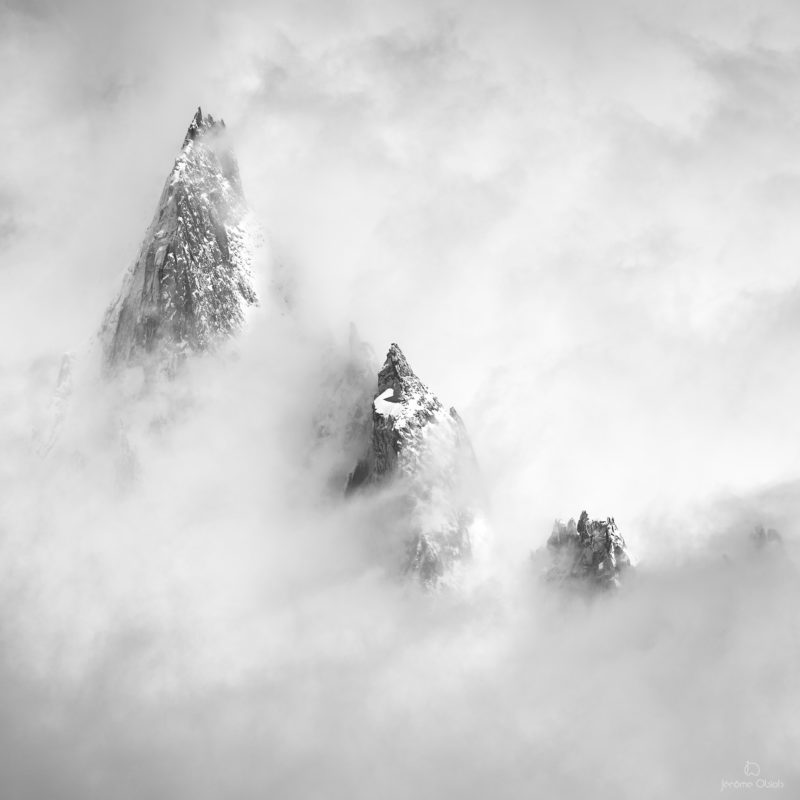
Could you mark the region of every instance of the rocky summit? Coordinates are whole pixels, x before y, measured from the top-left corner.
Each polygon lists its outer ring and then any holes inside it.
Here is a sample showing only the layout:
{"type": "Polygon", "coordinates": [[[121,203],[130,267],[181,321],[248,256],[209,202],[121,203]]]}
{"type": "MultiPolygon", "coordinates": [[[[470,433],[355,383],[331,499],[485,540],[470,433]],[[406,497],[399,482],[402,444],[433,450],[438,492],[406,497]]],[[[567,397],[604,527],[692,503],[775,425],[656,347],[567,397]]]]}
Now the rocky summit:
{"type": "Polygon", "coordinates": [[[617,525],[612,517],[603,520],[591,520],[584,509],[577,523],[571,518],[567,524],[560,520],[555,521],[552,532],[547,542],[547,548],[554,562],[547,574],[548,579],[559,581],[579,581],[588,585],[607,588],[619,587],[621,574],[632,564],[624,539],[618,532],[617,525]]]}
{"type": "Polygon", "coordinates": [[[136,259],[125,277],[120,295],[107,312],[100,332],[107,367],[123,366],[152,359],[168,366],[188,353],[205,350],[240,329],[246,307],[256,302],[250,271],[252,253],[250,227],[236,159],[226,143],[225,123],[198,109],[187,131],[179,154],[165,184],[154,216],[136,259]]]}
{"type": "Polygon", "coordinates": [[[390,486],[395,488],[400,499],[398,507],[402,516],[404,546],[403,571],[418,575],[424,585],[431,586],[450,575],[457,564],[471,556],[473,548],[472,528],[475,522],[475,499],[480,493],[477,464],[464,424],[454,408],[446,409],[439,400],[415,374],[398,345],[392,343],[378,377],[378,385],[372,402],[371,429],[366,450],[348,479],[346,494],[371,487],[390,486]]]}

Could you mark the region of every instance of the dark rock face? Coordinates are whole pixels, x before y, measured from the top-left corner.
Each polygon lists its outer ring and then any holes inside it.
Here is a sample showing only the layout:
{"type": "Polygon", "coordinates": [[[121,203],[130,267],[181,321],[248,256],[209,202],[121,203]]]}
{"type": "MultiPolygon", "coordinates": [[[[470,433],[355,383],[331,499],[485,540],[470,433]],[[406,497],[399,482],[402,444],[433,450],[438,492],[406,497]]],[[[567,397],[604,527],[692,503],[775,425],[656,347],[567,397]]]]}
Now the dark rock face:
{"type": "Polygon", "coordinates": [[[604,521],[589,519],[587,512],[583,510],[577,523],[571,518],[567,524],[557,519],[546,545],[555,563],[548,572],[548,579],[559,581],[580,581],[589,585],[606,588],[619,586],[622,573],[632,564],[624,540],[618,532],[614,518],[609,518],[604,521]]]}
{"type": "Polygon", "coordinates": [[[164,187],[158,206],[137,258],[126,277],[119,297],[107,312],[101,331],[106,364],[111,367],[139,362],[153,356],[161,363],[168,363],[188,353],[210,348],[214,343],[238,331],[243,321],[244,309],[257,301],[250,275],[251,246],[247,211],[236,161],[224,142],[225,125],[198,109],[190,125],[180,153],[164,187]]]}
{"type": "Polygon", "coordinates": [[[470,557],[473,549],[472,531],[476,516],[475,501],[480,492],[477,464],[463,423],[454,408],[446,410],[439,400],[416,376],[398,345],[392,344],[378,376],[378,386],[373,399],[369,442],[366,450],[349,477],[345,493],[391,484],[400,488],[400,501],[392,512],[402,514],[406,533],[404,571],[417,574],[423,584],[430,586],[447,576],[456,564],[470,557]]]}
{"type": "MultiPolygon", "coordinates": [[[[348,483],[347,492],[351,491],[363,483],[376,482],[395,471],[400,453],[413,448],[426,424],[442,409],[441,403],[414,374],[398,345],[392,343],[383,366],[378,374],[378,386],[373,401],[371,445],[365,457],[358,464],[348,483]],[[382,411],[378,410],[377,398],[383,398],[383,404],[382,411]]],[[[401,465],[413,469],[412,461],[406,458],[401,465]]]]}

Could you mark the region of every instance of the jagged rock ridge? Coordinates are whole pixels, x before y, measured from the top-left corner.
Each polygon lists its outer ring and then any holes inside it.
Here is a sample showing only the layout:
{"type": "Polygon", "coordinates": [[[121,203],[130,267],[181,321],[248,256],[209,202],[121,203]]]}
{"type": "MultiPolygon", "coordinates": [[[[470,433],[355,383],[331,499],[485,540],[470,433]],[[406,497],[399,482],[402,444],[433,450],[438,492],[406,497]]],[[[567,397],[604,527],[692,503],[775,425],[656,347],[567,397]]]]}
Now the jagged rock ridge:
{"type": "Polygon", "coordinates": [[[620,578],[625,569],[631,566],[631,560],[624,539],[619,533],[614,519],[610,517],[605,520],[591,520],[584,509],[576,525],[574,518],[567,523],[557,519],[547,543],[547,547],[555,563],[548,572],[548,578],[559,581],[568,580],[577,580],[601,587],[614,587],[620,585],[620,578]]]}
{"type": "Polygon", "coordinates": [[[433,585],[459,562],[470,557],[472,552],[471,528],[475,520],[475,498],[480,494],[477,464],[464,424],[454,408],[446,409],[435,395],[416,376],[398,345],[392,344],[378,376],[378,385],[372,404],[371,433],[367,449],[349,477],[345,493],[368,487],[392,483],[400,486],[403,499],[401,510],[407,520],[405,571],[417,573],[424,584],[433,585]]]}
{"type": "Polygon", "coordinates": [[[127,274],[120,295],[107,312],[101,331],[106,363],[111,366],[129,364],[152,354],[167,359],[206,349],[241,328],[245,307],[256,302],[250,271],[251,256],[250,225],[236,160],[225,142],[225,124],[198,109],[187,131],[183,145],[164,187],[153,221],[148,229],[136,261],[127,274]]]}

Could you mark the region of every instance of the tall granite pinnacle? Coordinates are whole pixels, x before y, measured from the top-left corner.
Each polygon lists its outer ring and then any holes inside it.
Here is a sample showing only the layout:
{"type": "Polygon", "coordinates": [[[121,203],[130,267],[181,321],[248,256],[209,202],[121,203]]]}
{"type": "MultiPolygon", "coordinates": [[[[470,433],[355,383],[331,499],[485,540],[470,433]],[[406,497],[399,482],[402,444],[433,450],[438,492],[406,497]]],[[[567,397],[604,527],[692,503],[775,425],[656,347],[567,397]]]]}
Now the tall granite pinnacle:
{"type": "Polygon", "coordinates": [[[417,573],[424,585],[432,585],[448,574],[456,564],[472,555],[472,530],[475,519],[475,499],[480,493],[477,464],[463,423],[454,409],[446,410],[440,401],[416,376],[398,345],[392,343],[378,377],[378,386],[373,400],[371,433],[367,449],[351,474],[346,489],[347,493],[371,486],[391,486],[398,490],[401,500],[391,513],[402,515],[400,527],[404,532],[404,571],[417,573]]]}
{"type": "Polygon", "coordinates": [[[251,250],[248,229],[248,214],[235,157],[225,142],[225,124],[198,109],[188,129],[182,147],[164,187],[152,222],[147,231],[138,256],[126,275],[120,295],[107,311],[101,332],[106,363],[111,367],[139,362],[149,358],[166,363],[189,352],[205,350],[240,329],[246,306],[257,302],[250,273],[251,250]]]}

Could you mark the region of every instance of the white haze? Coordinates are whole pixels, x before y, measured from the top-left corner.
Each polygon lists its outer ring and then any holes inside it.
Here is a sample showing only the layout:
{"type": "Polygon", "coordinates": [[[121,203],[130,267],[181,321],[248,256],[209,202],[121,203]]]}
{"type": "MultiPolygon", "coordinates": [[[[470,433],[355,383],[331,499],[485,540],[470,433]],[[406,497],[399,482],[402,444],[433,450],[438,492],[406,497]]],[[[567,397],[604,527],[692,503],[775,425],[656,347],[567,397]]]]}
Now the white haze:
{"type": "Polygon", "coordinates": [[[138,3],[41,1],[1,4],[0,325],[0,795],[13,798],[711,797],[751,759],[791,797],[800,785],[800,638],[796,547],[800,506],[797,219],[800,203],[798,9],[791,3],[498,2],[138,3]],[[397,341],[423,381],[465,418],[491,497],[492,553],[460,591],[426,595],[387,572],[376,509],[364,498],[342,503],[327,485],[337,454],[313,449],[309,421],[324,397],[323,360],[341,358],[350,320],[380,356],[397,341]],[[229,123],[250,203],[269,234],[269,255],[257,274],[263,301],[235,346],[190,364],[181,378],[143,401],[98,380],[92,338],[140,241],[196,104],[229,123]],[[543,545],[554,517],[576,515],[585,507],[594,516],[614,515],[641,564],[620,593],[588,603],[558,596],[538,583],[529,552],[543,545]],[[79,354],[74,397],[63,439],[46,460],[36,455],[31,432],[45,425],[62,351],[79,354]],[[755,552],[747,535],[759,523],[780,529],[785,547],[755,552]],[[283,315],[268,290],[275,273],[291,282],[295,312],[283,315]],[[120,416],[137,455],[120,458],[120,416]]]}

